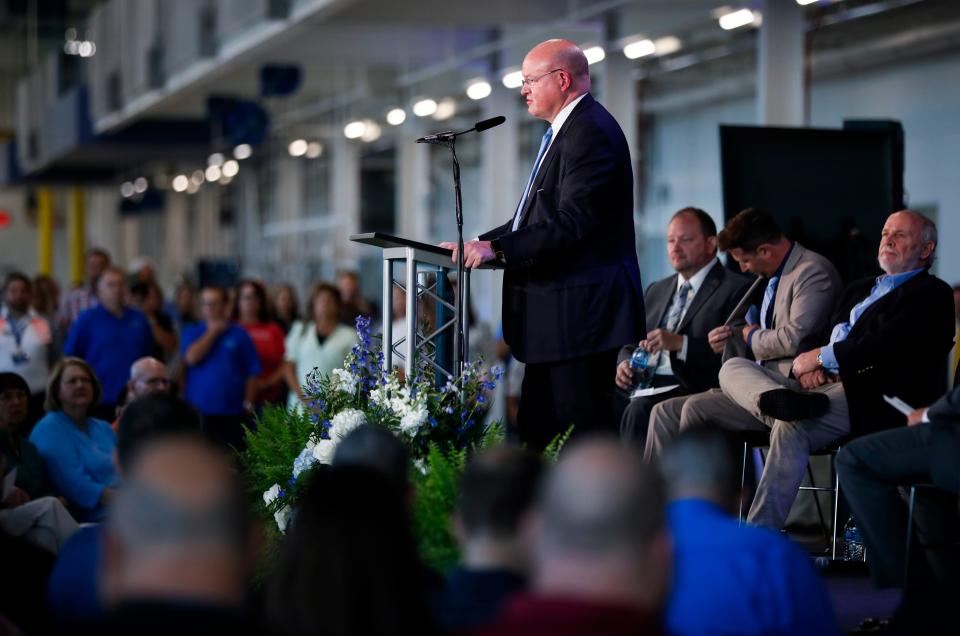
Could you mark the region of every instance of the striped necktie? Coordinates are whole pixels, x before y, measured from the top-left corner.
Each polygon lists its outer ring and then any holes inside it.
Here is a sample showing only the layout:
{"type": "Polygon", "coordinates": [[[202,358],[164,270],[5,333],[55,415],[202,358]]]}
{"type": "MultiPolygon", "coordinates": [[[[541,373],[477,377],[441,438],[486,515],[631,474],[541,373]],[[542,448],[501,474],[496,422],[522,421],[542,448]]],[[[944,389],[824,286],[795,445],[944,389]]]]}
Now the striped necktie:
{"type": "MultiPolygon", "coordinates": [[[[685,281],[681,286],[675,295],[663,323],[663,327],[666,331],[675,333],[678,326],[683,315],[692,286],[689,281],[685,281]]],[[[665,364],[669,354],[667,351],[661,349],[657,365],[659,367],[665,364]]]]}

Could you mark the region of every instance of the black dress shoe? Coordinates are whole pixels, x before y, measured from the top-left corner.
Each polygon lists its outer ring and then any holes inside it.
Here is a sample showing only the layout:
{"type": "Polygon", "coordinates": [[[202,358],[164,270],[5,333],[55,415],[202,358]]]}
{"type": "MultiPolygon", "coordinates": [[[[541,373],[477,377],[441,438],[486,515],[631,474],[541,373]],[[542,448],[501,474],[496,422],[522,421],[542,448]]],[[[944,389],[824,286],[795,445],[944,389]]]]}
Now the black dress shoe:
{"type": "Polygon", "coordinates": [[[759,410],[764,414],[783,421],[794,421],[822,417],[829,409],[829,399],[825,394],[812,392],[800,392],[785,388],[767,391],[761,394],[758,401],[759,410]]]}

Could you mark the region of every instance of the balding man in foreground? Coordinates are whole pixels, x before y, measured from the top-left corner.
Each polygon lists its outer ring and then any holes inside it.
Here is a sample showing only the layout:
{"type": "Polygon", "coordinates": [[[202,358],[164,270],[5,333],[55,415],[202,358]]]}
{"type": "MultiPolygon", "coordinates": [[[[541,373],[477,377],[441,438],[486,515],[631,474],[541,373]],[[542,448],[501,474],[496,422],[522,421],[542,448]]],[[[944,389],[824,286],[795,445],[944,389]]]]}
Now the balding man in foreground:
{"type": "Polygon", "coordinates": [[[538,508],[539,520],[534,523],[534,568],[530,592],[510,601],[499,621],[479,634],[536,636],[543,633],[558,636],[587,633],[591,636],[661,634],[660,614],[667,593],[672,551],[664,517],[664,498],[660,480],[632,451],[613,440],[590,439],[571,445],[546,480],[538,508]]]}
{"type": "MultiPolygon", "coordinates": [[[[637,342],[646,335],[641,278],[635,249],[632,166],[627,142],[616,120],[589,94],[591,83],[586,56],[572,41],[551,39],[534,47],[523,60],[521,93],[532,116],[550,122],[518,206],[504,224],[464,244],[466,268],[497,259],[505,265],[503,288],[503,332],[515,358],[527,364],[518,414],[518,436],[530,446],[541,448],[573,424],[577,432],[599,428],[615,432],[612,404],[617,351],[624,342],[637,342]]],[[[457,261],[456,243],[443,243],[452,250],[457,261]]]]}
{"type": "Polygon", "coordinates": [[[833,319],[829,342],[795,357],[789,378],[740,357],[726,361],[719,374],[720,387],[734,402],[757,418],[756,428],[770,431],[770,449],[748,518],[751,522],[779,529],[783,526],[804,475],[809,454],[848,436],[857,436],[906,424],[906,418],[884,401],[884,395],[897,397],[914,406],[932,403],[946,390],[945,361],[953,341],[953,300],[950,286],[929,273],[937,244],[937,230],[933,222],[916,212],[906,210],[891,214],[884,225],[877,258],[884,275],[855,282],[848,286],[833,319]]]}
{"type": "Polygon", "coordinates": [[[104,598],[111,609],[106,619],[105,633],[219,633],[252,634],[251,622],[243,612],[248,577],[254,564],[252,533],[245,500],[234,470],[220,452],[195,436],[159,439],[140,451],[112,507],[105,544],[103,579],[104,598]]]}

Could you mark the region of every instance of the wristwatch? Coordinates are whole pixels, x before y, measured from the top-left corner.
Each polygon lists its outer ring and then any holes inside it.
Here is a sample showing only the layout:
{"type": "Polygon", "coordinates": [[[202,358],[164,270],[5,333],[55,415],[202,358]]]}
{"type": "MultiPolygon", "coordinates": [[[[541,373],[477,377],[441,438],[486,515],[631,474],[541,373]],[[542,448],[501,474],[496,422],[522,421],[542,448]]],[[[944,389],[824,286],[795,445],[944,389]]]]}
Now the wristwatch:
{"type": "Polygon", "coordinates": [[[506,262],[505,256],[502,250],[500,242],[498,238],[494,238],[490,243],[495,255],[495,258],[499,261],[506,262]]]}
{"type": "Polygon", "coordinates": [[[816,359],[818,368],[819,367],[823,367],[823,364],[822,355],[819,351],[816,359]]]}

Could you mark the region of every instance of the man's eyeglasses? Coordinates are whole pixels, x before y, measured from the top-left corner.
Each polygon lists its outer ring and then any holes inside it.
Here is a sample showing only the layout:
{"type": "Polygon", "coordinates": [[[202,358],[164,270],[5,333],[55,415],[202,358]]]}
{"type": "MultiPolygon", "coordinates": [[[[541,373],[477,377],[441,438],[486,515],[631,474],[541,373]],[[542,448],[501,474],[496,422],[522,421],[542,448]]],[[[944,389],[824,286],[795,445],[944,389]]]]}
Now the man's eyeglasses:
{"type": "Polygon", "coordinates": [[[521,83],[523,87],[524,86],[531,87],[541,79],[546,76],[559,71],[565,71],[561,68],[557,68],[540,75],[534,78],[524,78],[521,83]]]}

